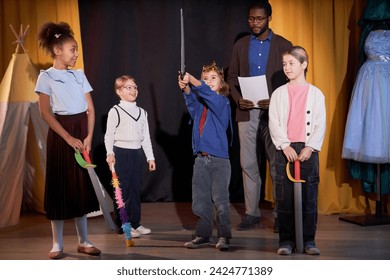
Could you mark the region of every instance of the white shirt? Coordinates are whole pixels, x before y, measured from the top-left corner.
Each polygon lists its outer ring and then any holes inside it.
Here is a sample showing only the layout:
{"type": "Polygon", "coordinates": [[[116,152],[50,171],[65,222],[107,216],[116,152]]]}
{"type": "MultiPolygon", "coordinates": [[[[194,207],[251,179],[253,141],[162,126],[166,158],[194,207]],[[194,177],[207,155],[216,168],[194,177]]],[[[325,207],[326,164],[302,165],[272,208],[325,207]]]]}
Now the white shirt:
{"type": "Polygon", "coordinates": [[[148,161],[156,159],[154,157],[150,136],[147,116],[147,112],[143,109],[137,106],[135,102],[130,102],[121,100],[119,104],[109,110],[107,122],[107,127],[104,140],[107,153],[106,155],[113,154],[113,146],[129,149],[137,149],[142,148],[148,161]]]}
{"type": "Polygon", "coordinates": [[[53,113],[61,115],[71,115],[80,113],[86,111],[88,106],[85,96],[85,94],[91,92],[92,88],[82,70],[60,70],[52,67],[41,71],[38,77],[35,91],[40,94],[45,94],[50,96],[50,105],[53,113]]]}

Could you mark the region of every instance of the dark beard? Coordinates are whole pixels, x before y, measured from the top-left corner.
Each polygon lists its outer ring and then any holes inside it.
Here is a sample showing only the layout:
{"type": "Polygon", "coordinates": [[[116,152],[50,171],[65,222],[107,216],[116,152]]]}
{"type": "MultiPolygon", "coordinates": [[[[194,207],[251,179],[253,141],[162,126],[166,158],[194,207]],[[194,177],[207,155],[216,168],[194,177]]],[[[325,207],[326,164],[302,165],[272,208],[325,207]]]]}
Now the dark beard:
{"type": "Polygon", "coordinates": [[[256,37],[258,37],[262,35],[263,33],[264,35],[264,31],[265,32],[269,29],[267,28],[263,28],[265,29],[261,29],[259,33],[256,33],[252,32],[252,34],[256,37]]]}

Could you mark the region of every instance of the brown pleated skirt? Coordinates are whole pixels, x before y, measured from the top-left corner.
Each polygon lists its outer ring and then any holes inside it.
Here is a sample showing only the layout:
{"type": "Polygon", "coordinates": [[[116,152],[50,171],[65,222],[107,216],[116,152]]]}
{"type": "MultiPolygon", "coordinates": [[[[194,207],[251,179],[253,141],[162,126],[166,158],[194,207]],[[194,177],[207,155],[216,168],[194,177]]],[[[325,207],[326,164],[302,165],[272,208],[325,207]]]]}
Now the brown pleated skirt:
{"type": "MultiPolygon", "coordinates": [[[[49,128],[47,140],[47,156],[46,181],[44,207],[46,213],[46,217],[50,220],[63,220],[82,216],[91,212],[99,210],[99,206],[87,169],[82,168],[76,161],[74,156],[75,150],[67,144],[65,140],[49,128]]],[[[79,114],[62,116],[56,114],[56,118],[63,127],[66,130],[74,137],[83,141],[87,135],[87,115],[85,112],[79,114]]]]}

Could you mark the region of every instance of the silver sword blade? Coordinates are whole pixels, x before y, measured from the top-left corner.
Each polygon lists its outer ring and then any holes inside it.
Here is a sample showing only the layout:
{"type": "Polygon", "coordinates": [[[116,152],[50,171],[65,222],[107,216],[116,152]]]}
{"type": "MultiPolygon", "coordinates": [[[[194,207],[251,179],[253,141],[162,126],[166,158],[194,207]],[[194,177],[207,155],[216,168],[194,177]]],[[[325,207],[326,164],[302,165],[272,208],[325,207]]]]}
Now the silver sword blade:
{"type": "Polygon", "coordinates": [[[101,183],[93,167],[87,167],[88,172],[92,183],[93,187],[101,208],[107,227],[112,230],[115,230],[115,225],[112,219],[107,201],[108,196],[105,192],[101,183]]]}

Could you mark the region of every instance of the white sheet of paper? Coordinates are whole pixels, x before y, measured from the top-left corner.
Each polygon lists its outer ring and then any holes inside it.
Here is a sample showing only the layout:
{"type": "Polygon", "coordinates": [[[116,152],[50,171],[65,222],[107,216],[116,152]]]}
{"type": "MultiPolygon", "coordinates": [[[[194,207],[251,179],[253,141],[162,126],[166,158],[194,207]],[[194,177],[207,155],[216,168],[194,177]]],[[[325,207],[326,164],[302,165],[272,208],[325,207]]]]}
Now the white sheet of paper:
{"type": "Polygon", "coordinates": [[[246,77],[238,77],[238,80],[240,85],[243,98],[246,99],[251,100],[255,105],[255,107],[258,107],[257,102],[264,99],[269,99],[268,89],[265,75],[260,75],[262,76],[246,77]]]}

